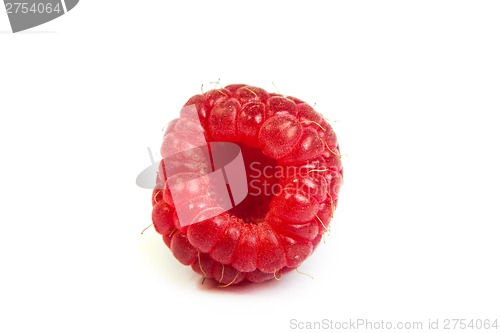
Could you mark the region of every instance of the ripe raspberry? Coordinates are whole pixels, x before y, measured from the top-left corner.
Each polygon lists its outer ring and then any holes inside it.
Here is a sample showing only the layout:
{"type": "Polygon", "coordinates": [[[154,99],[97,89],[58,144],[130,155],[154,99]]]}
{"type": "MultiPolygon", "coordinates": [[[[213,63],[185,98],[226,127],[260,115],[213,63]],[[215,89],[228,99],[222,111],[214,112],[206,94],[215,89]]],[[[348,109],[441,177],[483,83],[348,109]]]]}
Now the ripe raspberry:
{"type": "Polygon", "coordinates": [[[260,88],[234,83],[222,89],[216,89],[190,98],[181,112],[180,118],[171,122],[165,133],[162,148],[162,158],[156,188],[153,192],[153,223],[174,255],[182,264],[191,266],[194,271],[225,286],[237,284],[243,281],[260,282],[278,277],[300,265],[315,249],[328,227],[337,203],[343,172],[336,135],[325,119],[310,106],[299,99],[266,92],[260,88]],[[247,176],[248,194],[243,201],[228,210],[224,206],[223,198],[215,192],[205,176],[215,171],[217,162],[207,148],[207,141],[213,155],[215,147],[212,142],[231,142],[237,144],[241,150],[247,176]],[[185,223],[187,217],[191,222],[185,223]]]}

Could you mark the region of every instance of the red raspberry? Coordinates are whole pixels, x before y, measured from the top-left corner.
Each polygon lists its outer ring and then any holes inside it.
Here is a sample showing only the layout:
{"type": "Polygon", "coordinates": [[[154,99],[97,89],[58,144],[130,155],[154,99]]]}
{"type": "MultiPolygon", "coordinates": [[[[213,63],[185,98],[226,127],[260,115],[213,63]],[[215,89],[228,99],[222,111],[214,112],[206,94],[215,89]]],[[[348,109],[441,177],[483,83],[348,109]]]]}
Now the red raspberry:
{"type": "MultiPolygon", "coordinates": [[[[343,172],[336,135],[325,119],[310,106],[297,98],[268,93],[263,89],[241,84],[233,84],[221,89],[216,89],[190,98],[181,112],[180,118],[172,121],[165,133],[157,186],[153,193],[153,222],[156,229],[163,237],[165,243],[179,261],[205,277],[214,279],[223,286],[238,284],[243,281],[260,282],[278,277],[300,265],[315,249],[328,227],[337,203],[343,172]],[[223,196],[215,192],[205,176],[213,173],[216,161],[207,148],[207,142],[231,142],[237,144],[241,150],[247,175],[248,193],[244,200],[230,209],[224,207],[223,196]],[[191,222],[185,223],[186,216],[191,222]]],[[[212,155],[216,146],[209,145],[212,155]]]]}

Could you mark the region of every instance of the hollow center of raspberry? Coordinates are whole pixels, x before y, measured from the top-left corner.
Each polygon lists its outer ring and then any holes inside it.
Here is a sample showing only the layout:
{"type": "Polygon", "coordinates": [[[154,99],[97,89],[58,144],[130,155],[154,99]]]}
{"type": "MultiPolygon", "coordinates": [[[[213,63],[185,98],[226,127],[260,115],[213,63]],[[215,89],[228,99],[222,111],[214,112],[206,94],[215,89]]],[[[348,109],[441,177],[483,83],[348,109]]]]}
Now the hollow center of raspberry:
{"type": "Polygon", "coordinates": [[[244,200],[229,211],[230,214],[240,218],[246,223],[250,223],[257,224],[263,221],[269,210],[269,204],[274,196],[279,192],[279,176],[276,171],[277,167],[277,161],[266,156],[258,149],[252,148],[246,145],[239,143],[242,153],[246,170],[248,190],[248,194],[244,200]]]}

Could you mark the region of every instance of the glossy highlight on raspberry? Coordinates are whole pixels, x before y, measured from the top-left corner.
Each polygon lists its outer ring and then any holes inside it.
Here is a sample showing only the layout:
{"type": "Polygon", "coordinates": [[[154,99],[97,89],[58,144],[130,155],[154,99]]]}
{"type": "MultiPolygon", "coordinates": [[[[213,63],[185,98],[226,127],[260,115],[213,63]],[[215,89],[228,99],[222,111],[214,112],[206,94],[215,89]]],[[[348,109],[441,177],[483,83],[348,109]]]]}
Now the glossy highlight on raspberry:
{"type": "Polygon", "coordinates": [[[308,104],[296,98],[268,92],[260,88],[242,84],[232,84],[220,89],[216,89],[190,97],[179,118],[171,122],[166,131],[162,148],[162,157],[168,152],[176,152],[175,159],[163,159],[160,168],[175,170],[163,177],[159,176],[152,197],[153,210],[152,218],[155,228],[178,261],[190,267],[205,278],[213,279],[223,286],[235,285],[243,281],[260,282],[278,278],[283,274],[296,268],[311,255],[328,228],[338,201],[339,190],[343,180],[343,171],[336,134],[326,120],[308,104]],[[229,142],[239,145],[247,177],[248,193],[242,202],[229,209],[222,209],[210,191],[210,185],[200,177],[212,171],[196,149],[204,142],[229,142]],[[188,210],[194,207],[210,218],[187,225],[179,222],[180,210],[188,210]],[[182,194],[183,202],[177,202],[171,197],[174,192],[182,194]],[[187,106],[196,111],[197,119],[184,110],[187,106]],[[191,134],[197,132],[202,133],[201,137],[191,134]],[[189,159],[189,166],[184,162],[189,159]],[[176,169],[178,163],[182,168],[176,169]]]}

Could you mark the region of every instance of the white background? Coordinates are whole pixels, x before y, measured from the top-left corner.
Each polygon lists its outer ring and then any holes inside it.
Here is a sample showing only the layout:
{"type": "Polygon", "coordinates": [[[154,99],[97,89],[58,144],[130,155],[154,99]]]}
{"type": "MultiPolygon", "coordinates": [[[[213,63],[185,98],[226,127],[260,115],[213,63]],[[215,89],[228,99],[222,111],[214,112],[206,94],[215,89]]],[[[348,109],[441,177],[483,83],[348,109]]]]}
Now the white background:
{"type": "Polygon", "coordinates": [[[500,318],[499,256],[500,250],[499,173],[500,51],[500,4],[495,1],[286,1],[83,1],[65,16],[24,33],[10,34],[7,16],[0,13],[0,308],[0,332],[225,332],[291,332],[290,320],[307,321],[365,319],[376,321],[424,321],[424,328],[429,318],[500,318]],[[315,279],[293,272],[271,283],[221,290],[206,282],[177,262],[152,228],[140,236],[140,231],[150,223],[150,191],[135,186],[135,176],[149,165],[147,146],[158,152],[164,125],[175,116],[186,99],[220,78],[223,84],[243,82],[276,91],[304,99],[333,121],[344,154],[345,182],[330,236],[300,269],[315,279]]]}

